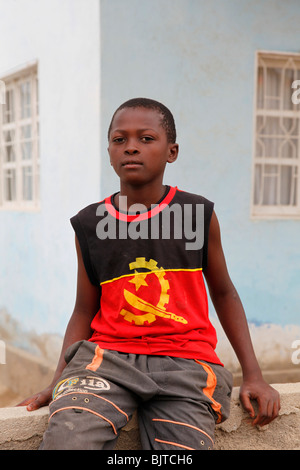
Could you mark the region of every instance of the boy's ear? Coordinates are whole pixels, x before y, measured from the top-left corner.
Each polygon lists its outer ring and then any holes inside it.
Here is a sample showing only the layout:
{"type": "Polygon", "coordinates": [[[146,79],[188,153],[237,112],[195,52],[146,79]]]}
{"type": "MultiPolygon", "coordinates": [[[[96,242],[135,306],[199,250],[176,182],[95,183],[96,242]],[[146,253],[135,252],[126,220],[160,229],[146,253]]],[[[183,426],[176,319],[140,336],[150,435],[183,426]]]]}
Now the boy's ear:
{"type": "Polygon", "coordinates": [[[167,160],[168,163],[172,163],[177,160],[179,149],[179,145],[176,143],[172,144],[171,144],[169,148],[169,156],[167,160]]]}

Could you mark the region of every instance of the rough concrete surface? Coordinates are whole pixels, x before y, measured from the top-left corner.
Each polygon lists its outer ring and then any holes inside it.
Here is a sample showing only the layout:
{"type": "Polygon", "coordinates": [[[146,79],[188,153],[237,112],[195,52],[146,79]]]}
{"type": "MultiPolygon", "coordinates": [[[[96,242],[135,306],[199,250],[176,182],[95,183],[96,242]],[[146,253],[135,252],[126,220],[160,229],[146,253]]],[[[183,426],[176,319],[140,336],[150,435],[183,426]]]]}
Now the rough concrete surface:
{"type": "Polygon", "coordinates": [[[32,412],[28,412],[25,407],[10,407],[0,409],[0,450],[33,450],[38,449],[48,422],[48,406],[32,412]]]}
{"type": "MultiPolygon", "coordinates": [[[[225,423],[217,426],[215,448],[217,450],[300,450],[300,382],[290,384],[279,384],[273,385],[279,392],[281,396],[281,408],[279,417],[267,426],[262,428],[251,426],[248,416],[241,406],[238,397],[239,387],[234,388],[231,406],[231,415],[225,423]]],[[[48,422],[48,406],[34,412],[29,412],[23,407],[0,408],[0,450],[10,450],[38,449],[48,422]]],[[[119,450],[139,450],[140,446],[137,419],[135,415],[122,431],[116,449],[119,450]]]]}
{"type": "Polygon", "coordinates": [[[238,398],[239,388],[234,388],[232,397],[231,412],[229,419],[222,424],[217,426],[216,433],[216,440],[215,449],[222,450],[300,450],[300,383],[291,383],[287,384],[276,384],[272,386],[279,391],[281,399],[281,408],[279,417],[265,427],[252,426],[247,413],[243,410],[238,398]]]}

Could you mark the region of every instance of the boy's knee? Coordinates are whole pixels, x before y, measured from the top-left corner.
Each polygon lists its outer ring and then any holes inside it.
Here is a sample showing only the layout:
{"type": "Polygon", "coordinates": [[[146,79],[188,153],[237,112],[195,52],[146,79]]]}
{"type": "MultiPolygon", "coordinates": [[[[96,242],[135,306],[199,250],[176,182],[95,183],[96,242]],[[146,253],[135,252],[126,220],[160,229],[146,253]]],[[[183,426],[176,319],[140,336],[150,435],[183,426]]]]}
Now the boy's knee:
{"type": "MultiPolygon", "coordinates": [[[[100,397],[96,397],[91,394],[73,393],[54,400],[50,405],[50,415],[48,428],[45,434],[41,448],[43,450],[97,450],[113,448],[118,432],[120,425],[117,413],[111,413],[111,407],[104,401],[100,397]],[[99,408],[99,402],[104,405],[99,408]]],[[[126,424],[122,420],[121,426],[126,424]]]]}

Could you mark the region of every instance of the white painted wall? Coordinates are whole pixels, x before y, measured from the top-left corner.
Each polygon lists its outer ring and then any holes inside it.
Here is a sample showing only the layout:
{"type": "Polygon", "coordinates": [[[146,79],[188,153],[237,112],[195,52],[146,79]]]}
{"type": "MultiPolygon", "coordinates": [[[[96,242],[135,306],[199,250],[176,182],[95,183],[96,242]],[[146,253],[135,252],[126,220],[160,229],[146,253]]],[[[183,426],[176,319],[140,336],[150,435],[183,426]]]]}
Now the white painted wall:
{"type": "Polygon", "coordinates": [[[100,195],[100,0],[0,0],[0,78],[12,69],[33,60],[38,60],[40,108],[41,205],[41,211],[34,213],[0,211],[0,306],[29,329],[63,333],[74,304],[76,284],[76,259],[73,231],[68,219],[90,202],[99,200],[100,195]]]}

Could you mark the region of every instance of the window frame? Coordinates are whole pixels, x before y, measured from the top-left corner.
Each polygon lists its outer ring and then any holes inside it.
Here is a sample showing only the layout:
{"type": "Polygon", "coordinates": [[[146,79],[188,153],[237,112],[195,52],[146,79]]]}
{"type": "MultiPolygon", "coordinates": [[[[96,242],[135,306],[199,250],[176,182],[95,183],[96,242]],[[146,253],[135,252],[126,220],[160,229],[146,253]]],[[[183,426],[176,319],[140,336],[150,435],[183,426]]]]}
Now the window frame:
{"type": "MultiPolygon", "coordinates": [[[[258,100],[258,75],[260,59],[268,61],[278,60],[278,68],[282,68],[279,64],[290,59],[296,59],[299,64],[300,71],[300,53],[295,53],[258,50],[255,55],[254,91],[253,102],[253,134],[252,157],[251,203],[250,206],[250,214],[251,218],[256,220],[279,219],[300,219],[300,104],[292,111],[258,108],[257,104],[258,100]],[[295,118],[299,119],[299,131],[296,138],[298,139],[297,157],[293,159],[274,157],[275,158],[256,156],[257,140],[257,117],[263,115],[272,117],[295,118]],[[297,178],[297,189],[296,200],[297,202],[295,206],[290,205],[278,204],[269,205],[265,204],[255,204],[255,189],[256,179],[255,177],[256,167],[259,163],[262,167],[268,165],[276,165],[297,167],[297,175],[293,177],[297,178]]],[[[295,90],[291,88],[291,97],[295,90]]]]}
{"type": "Polygon", "coordinates": [[[5,104],[0,105],[0,211],[40,211],[40,166],[39,143],[39,110],[38,87],[38,65],[37,61],[32,61],[0,78],[5,84],[6,92],[13,90],[14,98],[14,120],[10,122],[3,122],[4,111],[2,108],[5,104]],[[21,117],[21,85],[26,82],[30,82],[30,116],[21,117]],[[4,133],[8,131],[14,132],[14,145],[15,161],[6,161],[4,149],[6,142],[4,138],[4,133]],[[5,175],[7,171],[15,171],[15,194],[16,198],[13,200],[8,200],[5,193],[6,189],[7,179],[5,175]],[[23,149],[22,144],[28,145],[31,149],[31,158],[23,158],[22,153],[23,149]],[[30,137],[26,139],[22,133],[22,129],[28,131],[30,128],[30,137]],[[26,182],[31,179],[30,187],[26,187],[26,182]],[[28,196],[33,196],[28,198],[26,196],[26,191],[28,196]]]}

